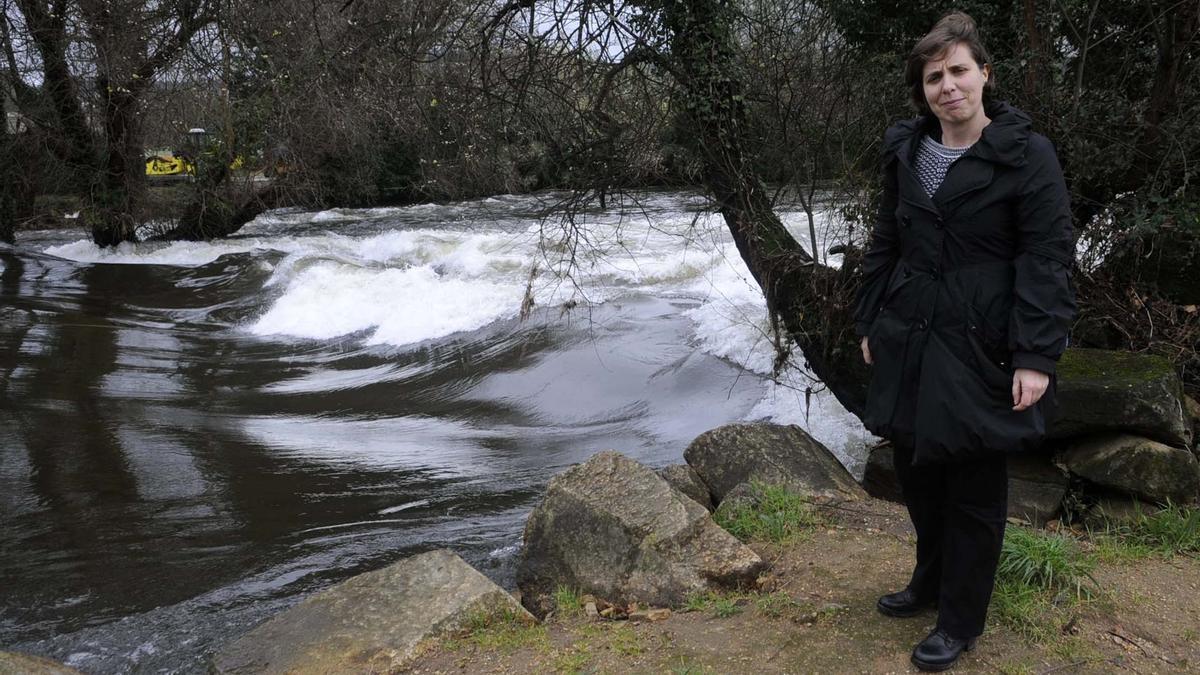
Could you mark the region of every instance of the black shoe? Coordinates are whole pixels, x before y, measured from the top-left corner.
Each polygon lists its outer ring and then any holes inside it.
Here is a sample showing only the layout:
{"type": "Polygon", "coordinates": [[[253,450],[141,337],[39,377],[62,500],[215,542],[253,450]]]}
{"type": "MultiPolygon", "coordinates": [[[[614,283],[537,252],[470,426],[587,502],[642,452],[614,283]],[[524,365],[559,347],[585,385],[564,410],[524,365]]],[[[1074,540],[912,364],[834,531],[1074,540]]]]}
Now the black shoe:
{"type": "Polygon", "coordinates": [[[961,639],[952,637],[939,628],[914,647],[911,659],[912,663],[921,671],[941,671],[952,667],[957,661],[963,652],[973,650],[977,638],[961,639]]]}
{"type": "Polygon", "coordinates": [[[893,617],[905,618],[915,616],[925,609],[935,606],[936,602],[932,600],[921,600],[911,589],[907,588],[898,592],[884,595],[877,600],[877,608],[882,614],[893,617]]]}

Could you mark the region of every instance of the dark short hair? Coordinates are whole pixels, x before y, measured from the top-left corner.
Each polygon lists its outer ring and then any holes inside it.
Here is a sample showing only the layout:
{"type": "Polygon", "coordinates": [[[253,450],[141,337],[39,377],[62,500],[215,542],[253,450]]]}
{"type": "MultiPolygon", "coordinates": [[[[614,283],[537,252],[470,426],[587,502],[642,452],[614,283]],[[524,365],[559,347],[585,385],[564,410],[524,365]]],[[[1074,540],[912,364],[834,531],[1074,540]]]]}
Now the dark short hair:
{"type": "MultiPolygon", "coordinates": [[[[923,69],[926,64],[942,57],[956,44],[965,44],[980,68],[991,63],[990,57],[983,43],[975,22],[970,16],[962,12],[952,12],[941,18],[934,26],[914,47],[908,58],[905,70],[905,82],[910,88],[910,102],[923,114],[930,114],[930,109],[926,101],[923,86],[923,69]]],[[[994,73],[986,81],[983,88],[983,101],[988,102],[995,90],[994,73]]]]}

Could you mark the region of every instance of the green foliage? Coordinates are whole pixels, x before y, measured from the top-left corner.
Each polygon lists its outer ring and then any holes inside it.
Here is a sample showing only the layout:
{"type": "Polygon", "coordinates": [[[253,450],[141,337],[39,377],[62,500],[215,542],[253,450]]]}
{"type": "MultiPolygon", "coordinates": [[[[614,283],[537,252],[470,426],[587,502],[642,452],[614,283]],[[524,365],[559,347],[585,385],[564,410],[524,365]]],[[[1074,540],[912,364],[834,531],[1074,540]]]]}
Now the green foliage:
{"type": "Polygon", "coordinates": [[[1098,539],[1111,555],[1119,559],[1137,559],[1138,555],[1153,554],[1168,556],[1200,552],[1200,508],[1169,504],[1165,507],[1150,513],[1139,513],[1132,522],[1121,524],[1110,524],[1100,535],[1098,539]]]}
{"type": "Polygon", "coordinates": [[[586,646],[580,645],[575,645],[566,648],[557,654],[554,659],[553,664],[555,671],[559,673],[566,673],[570,674],[583,672],[584,668],[592,658],[592,653],[586,646]]]}
{"type": "Polygon", "coordinates": [[[1095,567],[1095,561],[1084,554],[1076,541],[1063,535],[1013,527],[1007,529],[997,572],[998,583],[1027,587],[1035,591],[1054,594],[1065,593],[1080,599],[1089,598],[1098,586],[1091,574],[1095,567]]]}
{"type": "Polygon", "coordinates": [[[1009,527],[1006,531],[990,609],[991,620],[1009,628],[1031,642],[1044,643],[1057,639],[1064,624],[1068,623],[1070,610],[1079,603],[1094,600],[1100,588],[1091,573],[1096,563],[1095,558],[1086,554],[1075,540],[1063,535],[1018,527],[1009,527]]]}
{"type": "Polygon", "coordinates": [[[712,603],[713,613],[716,618],[728,618],[741,613],[743,610],[738,598],[730,596],[716,598],[712,603]]]}
{"type": "Polygon", "coordinates": [[[804,606],[786,593],[780,592],[768,593],[755,597],[755,604],[759,611],[765,615],[774,618],[780,618],[794,614],[804,606]]]}
{"type": "Polygon", "coordinates": [[[478,611],[470,615],[464,623],[460,635],[445,642],[449,650],[457,650],[466,642],[485,648],[511,652],[524,647],[533,647],[544,649],[548,647],[548,634],[544,625],[529,622],[514,611],[506,608],[499,612],[478,611]]]}
{"type": "Polygon", "coordinates": [[[724,503],[719,507],[714,518],[718,524],[742,541],[763,540],[778,543],[788,543],[804,535],[822,521],[811,505],[807,497],[785,487],[756,483],[752,485],[753,498],[734,500],[732,504],[724,503]]]}
{"type": "Polygon", "coordinates": [[[714,617],[721,618],[727,618],[743,612],[744,597],[736,593],[725,595],[709,591],[701,593],[692,593],[686,600],[682,611],[689,612],[711,612],[714,617]]]}
{"type": "Polygon", "coordinates": [[[563,585],[559,585],[554,592],[553,597],[557,613],[562,616],[575,616],[583,613],[583,607],[580,594],[577,590],[563,585]]]}
{"type": "Polygon", "coordinates": [[[716,596],[709,592],[703,592],[701,593],[692,593],[687,596],[683,609],[686,612],[699,612],[708,610],[716,596]]]}
{"type": "Polygon", "coordinates": [[[1050,641],[1055,637],[1060,623],[1050,596],[1034,587],[1010,580],[998,579],[993,594],[989,611],[989,619],[1017,633],[1030,642],[1043,643],[1050,641]]]}

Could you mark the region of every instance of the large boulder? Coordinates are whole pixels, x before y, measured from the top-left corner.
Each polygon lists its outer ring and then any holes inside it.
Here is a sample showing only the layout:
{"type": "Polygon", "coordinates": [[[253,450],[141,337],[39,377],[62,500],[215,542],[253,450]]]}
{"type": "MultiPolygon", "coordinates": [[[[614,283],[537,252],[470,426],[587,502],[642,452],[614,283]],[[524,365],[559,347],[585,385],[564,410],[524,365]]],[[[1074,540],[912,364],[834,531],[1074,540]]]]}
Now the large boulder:
{"type": "Polygon", "coordinates": [[[659,469],[658,473],[667,483],[711,512],[715,509],[707,487],[692,467],[686,464],[680,465],[670,465],[659,469]]]}
{"type": "Polygon", "coordinates": [[[636,602],[659,606],[679,606],[691,594],[713,589],[753,586],[765,565],[760,557],[718,526],[705,508],[676,490],[651,469],[614,451],[604,451],[550,480],[544,499],[529,516],[524,533],[524,543],[517,569],[517,582],[522,592],[522,602],[539,616],[551,611],[553,591],[562,584],[616,603],[636,602]]]}
{"type": "Polygon", "coordinates": [[[1070,472],[1100,486],[1156,503],[1164,503],[1168,500],[1178,503],[1195,501],[1200,493],[1200,464],[1190,451],[1173,447],[1144,438],[1127,434],[1105,434],[1084,439],[1071,445],[1057,456],[1057,461],[1070,472]]]}
{"type": "Polygon", "coordinates": [[[1010,454],[1008,461],[1009,486],[1008,491],[1008,516],[1025,520],[1037,526],[1042,526],[1060,514],[1061,506],[1069,484],[1069,476],[1054,463],[1048,451],[1010,454]]]}
{"type": "Polygon", "coordinates": [[[437,550],[411,557],[379,570],[360,575],[312,596],[259,626],[214,656],[213,670],[218,673],[338,673],[395,672],[412,659],[421,641],[460,630],[470,624],[492,617],[531,622],[536,621],[516,600],[450,551],[437,550]]]}
{"type": "Polygon", "coordinates": [[[713,429],[698,436],[684,452],[685,461],[697,471],[718,505],[738,484],[757,482],[788,487],[801,492],[862,498],[866,494],[856,480],[829,450],[796,425],[752,424],[732,424],[713,429]]]}
{"type": "Polygon", "coordinates": [[[1075,348],[1067,350],[1058,364],[1058,398],[1060,409],[1051,430],[1052,438],[1063,438],[1101,431],[1123,431],[1136,434],[1178,447],[1186,447],[1191,443],[1192,429],[1184,410],[1182,384],[1170,362],[1161,356],[1104,350],[1075,348]]]}
{"type": "Polygon", "coordinates": [[[0,651],[0,675],[80,675],[79,671],[49,659],[18,653],[0,651]]]}

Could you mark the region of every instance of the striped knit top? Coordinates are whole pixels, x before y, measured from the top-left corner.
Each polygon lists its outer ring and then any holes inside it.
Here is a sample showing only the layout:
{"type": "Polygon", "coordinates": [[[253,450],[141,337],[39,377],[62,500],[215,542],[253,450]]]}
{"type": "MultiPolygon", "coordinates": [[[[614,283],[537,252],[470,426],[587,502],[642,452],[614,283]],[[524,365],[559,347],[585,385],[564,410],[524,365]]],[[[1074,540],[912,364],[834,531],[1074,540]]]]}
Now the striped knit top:
{"type": "Polygon", "coordinates": [[[969,150],[971,146],[957,148],[945,146],[926,134],[922,138],[916,154],[916,168],[920,179],[925,190],[929,196],[933,195],[943,181],[950,165],[969,150]]]}

